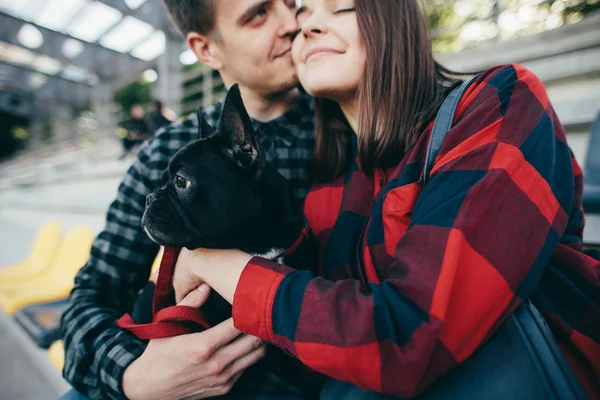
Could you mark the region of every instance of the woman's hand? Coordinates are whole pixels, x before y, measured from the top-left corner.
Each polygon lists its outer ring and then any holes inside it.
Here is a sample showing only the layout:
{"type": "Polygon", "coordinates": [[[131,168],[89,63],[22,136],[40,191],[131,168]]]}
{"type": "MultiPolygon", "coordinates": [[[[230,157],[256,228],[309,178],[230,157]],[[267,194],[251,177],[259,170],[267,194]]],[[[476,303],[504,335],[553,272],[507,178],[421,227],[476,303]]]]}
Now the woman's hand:
{"type": "Polygon", "coordinates": [[[182,300],[185,296],[205,281],[210,286],[229,302],[233,304],[233,297],[241,274],[247,263],[251,260],[252,256],[240,250],[197,249],[192,251],[183,248],[179,254],[173,279],[173,284],[175,291],[177,303],[182,300]]]}
{"type": "Polygon", "coordinates": [[[202,268],[208,267],[207,261],[199,251],[198,254],[185,248],[182,248],[177,259],[176,265],[173,278],[173,286],[175,290],[176,302],[179,303],[189,293],[196,288],[203,282],[200,276],[202,268]]]}

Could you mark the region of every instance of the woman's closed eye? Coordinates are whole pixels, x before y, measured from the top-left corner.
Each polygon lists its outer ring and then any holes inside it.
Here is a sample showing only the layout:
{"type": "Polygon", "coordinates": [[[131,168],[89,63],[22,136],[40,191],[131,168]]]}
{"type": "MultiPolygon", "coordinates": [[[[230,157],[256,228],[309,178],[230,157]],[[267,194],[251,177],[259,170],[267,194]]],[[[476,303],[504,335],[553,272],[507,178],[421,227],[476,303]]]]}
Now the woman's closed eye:
{"type": "MultiPolygon", "coordinates": [[[[301,26],[308,16],[309,12],[308,7],[303,6],[298,9],[296,16],[296,20],[299,26],[301,26]]],[[[355,7],[346,7],[342,8],[336,10],[332,12],[332,15],[338,15],[357,11],[355,7]]],[[[292,34],[292,40],[301,32],[301,28],[292,34]]]]}

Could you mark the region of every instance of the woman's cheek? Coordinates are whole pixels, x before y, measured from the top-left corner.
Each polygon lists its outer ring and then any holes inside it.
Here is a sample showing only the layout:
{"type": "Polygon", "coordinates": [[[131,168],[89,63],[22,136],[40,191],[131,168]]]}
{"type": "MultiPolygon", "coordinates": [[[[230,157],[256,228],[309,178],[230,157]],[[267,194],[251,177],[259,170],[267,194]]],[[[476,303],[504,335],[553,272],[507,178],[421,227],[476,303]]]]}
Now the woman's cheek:
{"type": "Polygon", "coordinates": [[[303,52],[303,46],[304,48],[303,39],[299,34],[294,40],[292,43],[292,58],[293,62],[297,65],[301,63],[301,56],[303,52]]]}

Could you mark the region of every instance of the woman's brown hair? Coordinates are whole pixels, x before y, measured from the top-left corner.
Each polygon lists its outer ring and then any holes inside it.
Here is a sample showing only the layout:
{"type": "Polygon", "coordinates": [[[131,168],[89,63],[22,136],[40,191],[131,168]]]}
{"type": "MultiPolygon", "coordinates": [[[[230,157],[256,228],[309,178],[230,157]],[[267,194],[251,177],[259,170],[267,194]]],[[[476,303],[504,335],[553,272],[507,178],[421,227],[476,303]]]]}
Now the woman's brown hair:
{"type": "MultiPolygon", "coordinates": [[[[356,0],[356,11],[359,29],[366,49],[366,62],[364,74],[358,90],[358,149],[360,165],[367,175],[371,175],[375,168],[388,168],[398,164],[405,154],[413,147],[428,124],[434,117],[448,89],[459,82],[457,74],[441,66],[434,60],[429,29],[417,0],[356,0]]],[[[342,175],[351,161],[350,137],[353,133],[336,102],[320,98],[315,100],[316,138],[315,158],[312,173],[317,181],[330,181],[342,175]]]]}

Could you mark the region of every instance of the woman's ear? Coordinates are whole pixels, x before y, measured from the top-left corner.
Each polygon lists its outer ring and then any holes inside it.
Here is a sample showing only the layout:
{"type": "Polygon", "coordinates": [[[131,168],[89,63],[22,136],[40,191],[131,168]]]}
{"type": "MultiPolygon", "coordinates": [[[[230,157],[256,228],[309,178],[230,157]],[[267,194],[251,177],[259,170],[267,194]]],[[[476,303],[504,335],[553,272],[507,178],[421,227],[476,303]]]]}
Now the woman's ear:
{"type": "Polygon", "coordinates": [[[219,70],[223,67],[223,63],[221,62],[217,48],[218,44],[210,36],[201,34],[196,32],[191,32],[187,34],[186,39],[187,45],[201,62],[214,70],[219,70]]]}

